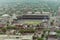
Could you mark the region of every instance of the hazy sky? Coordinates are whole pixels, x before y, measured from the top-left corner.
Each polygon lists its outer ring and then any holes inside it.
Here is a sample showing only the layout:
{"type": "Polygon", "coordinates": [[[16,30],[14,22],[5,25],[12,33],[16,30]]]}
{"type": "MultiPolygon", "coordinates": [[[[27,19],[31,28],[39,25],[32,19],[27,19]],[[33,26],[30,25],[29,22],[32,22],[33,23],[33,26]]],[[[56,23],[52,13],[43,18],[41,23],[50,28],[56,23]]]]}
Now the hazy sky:
{"type": "MultiPolygon", "coordinates": [[[[31,1],[32,2],[40,1],[40,0],[0,0],[0,5],[1,3],[10,3],[10,2],[22,2],[25,1],[28,2],[31,1]]],[[[49,0],[49,1],[57,1],[57,0],[49,0]]],[[[42,0],[42,1],[45,1],[45,0],[42,0]]],[[[46,1],[48,1],[46,0],[46,1]]]]}
{"type": "Polygon", "coordinates": [[[12,0],[0,0],[0,2],[10,2],[14,0],[12,0]]]}
{"type": "MultiPolygon", "coordinates": [[[[0,0],[0,3],[5,2],[16,2],[17,0],[0,0]]],[[[58,1],[56,0],[49,0],[52,1],[58,1]]],[[[21,1],[23,0],[18,0],[20,1],[21,1]]],[[[33,0],[30,0],[31,1],[33,0]]],[[[36,1],[37,0],[35,0],[35,1],[36,1]]],[[[46,0],[46,1],[47,1],[48,0],[46,0]]],[[[28,1],[29,1],[29,0],[28,0],[28,1]]]]}

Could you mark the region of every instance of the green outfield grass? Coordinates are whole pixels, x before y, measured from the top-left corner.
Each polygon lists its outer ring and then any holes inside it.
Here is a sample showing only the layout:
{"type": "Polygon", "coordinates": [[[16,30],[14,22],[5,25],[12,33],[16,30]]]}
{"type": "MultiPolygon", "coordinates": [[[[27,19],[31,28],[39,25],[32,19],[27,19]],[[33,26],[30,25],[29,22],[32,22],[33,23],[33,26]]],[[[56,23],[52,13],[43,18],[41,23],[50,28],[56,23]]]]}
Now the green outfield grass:
{"type": "Polygon", "coordinates": [[[35,25],[43,23],[40,21],[28,21],[23,24],[35,24],[35,25]]]}

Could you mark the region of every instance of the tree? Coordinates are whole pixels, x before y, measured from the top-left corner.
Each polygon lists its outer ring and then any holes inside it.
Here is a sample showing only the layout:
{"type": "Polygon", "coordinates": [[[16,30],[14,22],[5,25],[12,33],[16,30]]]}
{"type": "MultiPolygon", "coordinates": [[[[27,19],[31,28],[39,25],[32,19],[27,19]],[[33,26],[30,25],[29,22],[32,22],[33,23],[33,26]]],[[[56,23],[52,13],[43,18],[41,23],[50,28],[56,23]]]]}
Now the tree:
{"type": "Polygon", "coordinates": [[[45,40],[42,38],[38,38],[38,40],[45,40]]]}
{"type": "Polygon", "coordinates": [[[7,29],[5,26],[3,29],[2,27],[2,32],[5,33],[7,29]]]}
{"type": "Polygon", "coordinates": [[[58,34],[56,34],[58,40],[59,38],[60,40],[60,30],[59,30],[54,31],[58,34]]]}

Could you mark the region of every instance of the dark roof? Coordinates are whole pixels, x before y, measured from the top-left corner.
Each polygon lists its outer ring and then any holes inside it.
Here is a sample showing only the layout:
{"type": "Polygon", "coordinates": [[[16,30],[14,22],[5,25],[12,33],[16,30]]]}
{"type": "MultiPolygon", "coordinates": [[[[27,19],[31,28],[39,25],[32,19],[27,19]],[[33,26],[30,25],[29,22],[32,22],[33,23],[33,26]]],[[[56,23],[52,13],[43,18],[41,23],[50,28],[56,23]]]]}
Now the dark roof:
{"type": "Polygon", "coordinates": [[[18,18],[19,19],[49,19],[49,16],[47,15],[24,15],[18,18]]]}

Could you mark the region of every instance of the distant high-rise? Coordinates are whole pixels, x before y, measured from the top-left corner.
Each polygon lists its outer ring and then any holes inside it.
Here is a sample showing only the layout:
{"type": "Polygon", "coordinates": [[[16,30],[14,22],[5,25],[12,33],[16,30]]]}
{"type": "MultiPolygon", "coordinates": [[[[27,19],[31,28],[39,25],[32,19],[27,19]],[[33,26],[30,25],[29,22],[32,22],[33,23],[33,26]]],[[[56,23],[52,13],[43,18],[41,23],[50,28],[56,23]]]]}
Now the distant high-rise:
{"type": "Polygon", "coordinates": [[[57,16],[60,16],[60,8],[59,6],[57,16]]]}

